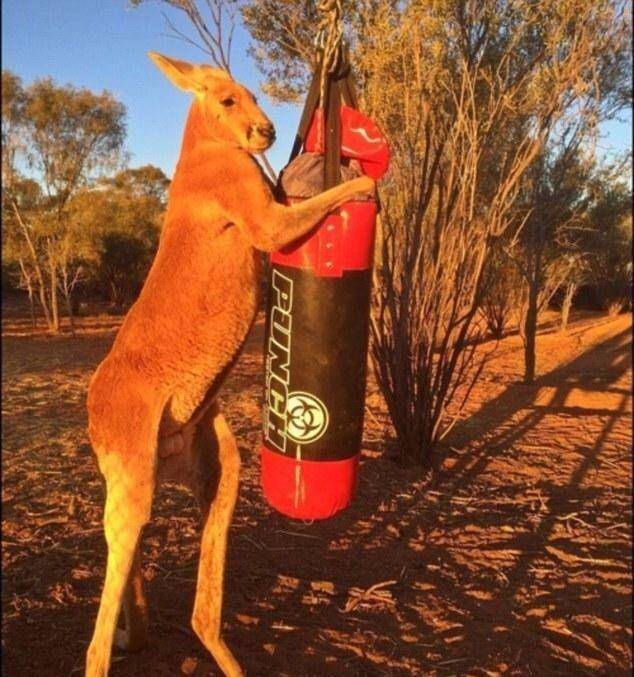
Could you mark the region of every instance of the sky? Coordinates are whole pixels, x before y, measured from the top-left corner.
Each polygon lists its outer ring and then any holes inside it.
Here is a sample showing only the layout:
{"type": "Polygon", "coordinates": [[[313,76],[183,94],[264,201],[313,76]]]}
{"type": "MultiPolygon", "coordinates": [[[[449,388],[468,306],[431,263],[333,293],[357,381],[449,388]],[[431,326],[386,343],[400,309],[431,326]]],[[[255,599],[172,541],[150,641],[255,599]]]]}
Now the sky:
{"type": "MultiPolygon", "coordinates": [[[[158,3],[148,0],[138,8],[130,8],[127,0],[2,0],[2,68],[14,71],[27,84],[40,77],[50,76],[60,84],[71,84],[97,91],[110,90],[127,108],[127,149],[130,154],[130,166],[139,166],[150,163],[159,166],[170,178],[175,168],[190,97],[170,84],[145,54],[150,50],[194,62],[206,62],[204,53],[182,41],[171,37],[158,3]]],[[[301,112],[300,106],[274,104],[259,91],[261,76],[248,54],[249,36],[238,27],[232,52],[232,70],[235,78],[244,84],[258,96],[259,104],[276,126],[278,140],[267,155],[276,171],[286,164],[301,112]]],[[[611,122],[604,126],[599,149],[605,153],[620,152],[631,147],[631,113],[627,112],[621,122],[611,122]]],[[[180,22],[172,11],[169,16],[179,27],[188,31],[187,24],[180,22]]]]}
{"type": "MultiPolygon", "coordinates": [[[[148,50],[199,63],[208,61],[204,53],[181,40],[171,37],[158,3],[148,0],[138,8],[130,8],[128,0],[2,0],[2,68],[12,70],[27,84],[40,77],[50,76],[60,84],[70,84],[100,92],[105,89],[113,93],[127,108],[127,148],[131,155],[130,166],[139,166],[150,163],[159,166],[170,178],[177,162],[185,120],[192,97],[173,86],[147,57],[148,50]]],[[[283,167],[288,158],[301,112],[298,106],[274,104],[259,91],[260,75],[251,58],[247,56],[248,34],[239,28],[235,35],[231,64],[234,77],[256,93],[259,104],[276,126],[279,139],[267,155],[275,169],[283,167]]],[[[187,24],[177,20],[178,16],[172,12],[169,16],[179,28],[187,29],[187,24]]]]}

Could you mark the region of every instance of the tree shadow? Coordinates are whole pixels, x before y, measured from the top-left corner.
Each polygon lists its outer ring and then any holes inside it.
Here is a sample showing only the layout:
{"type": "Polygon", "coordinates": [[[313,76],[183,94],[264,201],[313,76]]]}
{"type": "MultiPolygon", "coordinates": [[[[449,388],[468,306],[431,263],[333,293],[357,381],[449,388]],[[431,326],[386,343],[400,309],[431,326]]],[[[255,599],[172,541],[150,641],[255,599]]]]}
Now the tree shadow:
{"type": "MultiPolygon", "coordinates": [[[[298,674],[289,668],[298,638],[305,652],[301,663],[313,674],[486,674],[484,668],[518,674],[627,674],[631,658],[628,652],[631,611],[628,582],[631,570],[628,539],[612,527],[630,528],[629,493],[625,486],[606,487],[588,480],[588,472],[614,460],[605,445],[627,415],[629,391],[619,385],[630,365],[629,328],[539,379],[534,386],[514,385],[484,406],[454,432],[454,440],[479,428],[483,445],[462,454],[452,466],[440,472],[430,486],[380,457],[365,460],[356,506],[325,523],[285,527],[298,533],[293,547],[274,538],[271,531],[283,532],[287,520],[271,514],[265,531],[258,532],[259,549],[252,551],[253,569],[272,572],[235,603],[243,615],[257,619],[254,626],[232,628],[236,644],[245,650],[250,674],[298,674]],[[528,463],[514,447],[545,423],[547,416],[596,421],[587,445],[563,450],[548,466],[548,450],[538,456],[542,466],[528,478],[507,476],[492,484],[488,465],[513,457],[520,468],[528,463]],[[340,614],[352,585],[365,590],[378,582],[389,581],[395,604],[370,604],[347,616],[340,614]],[[311,603],[312,586],[323,578],[333,583],[335,592],[329,604],[311,603]],[[275,654],[264,651],[266,633],[283,616],[289,636],[268,637],[275,654]],[[262,600],[261,585],[276,593],[262,600]],[[294,548],[301,551],[301,559],[284,554],[294,548]]],[[[249,578],[236,562],[236,581],[249,578]]]]}
{"type": "MultiPolygon", "coordinates": [[[[540,506],[533,509],[531,528],[500,543],[500,547],[514,555],[513,567],[503,569],[501,593],[478,603],[456,589],[455,596],[463,610],[472,618],[489,618],[483,638],[492,651],[533,642],[532,652],[545,654],[540,658],[549,674],[568,674],[572,666],[582,674],[625,674],[632,658],[618,653],[610,638],[619,635],[626,647],[632,615],[628,589],[631,567],[628,537],[618,542],[608,536],[604,539],[561,537],[561,525],[577,519],[589,532],[611,528],[619,522],[627,530],[631,524],[630,498],[631,486],[627,488],[628,458],[621,458],[621,486],[599,486],[587,479],[592,468],[597,472],[603,462],[615,466],[605,445],[618,423],[624,424],[629,408],[631,390],[615,385],[631,370],[630,333],[629,328],[537,380],[534,386],[512,385],[502,395],[487,403],[453,433],[453,441],[470,434],[475,420],[483,433],[484,445],[462,455],[451,468],[439,474],[433,485],[442,488],[446,498],[438,504],[441,512],[449,509],[454,495],[472,488],[495,460],[508,454],[516,443],[541,426],[547,416],[598,417],[603,423],[592,443],[577,449],[578,461],[572,469],[563,466],[561,476],[569,475],[566,483],[560,483],[551,467],[545,480],[538,475],[533,483],[496,486],[497,501],[502,495],[516,496],[530,487],[540,506]],[[540,600],[533,611],[524,603],[531,598],[540,600]],[[540,584],[540,575],[553,579],[551,585],[540,584]],[[563,571],[563,576],[550,575],[553,567],[563,571]],[[579,620],[575,625],[564,622],[573,616],[579,620]],[[540,592],[531,596],[531,586],[540,592]],[[537,562],[546,568],[540,572],[537,562]],[[595,404],[583,405],[588,399],[595,404]],[[607,406],[596,406],[603,400],[607,406]]],[[[460,515],[455,526],[459,529],[468,526],[487,527],[500,522],[499,510],[492,515],[460,515]]],[[[527,668],[536,657],[525,654],[519,668],[527,668]]]]}
{"type": "MultiPolygon", "coordinates": [[[[536,379],[534,384],[513,383],[502,394],[487,402],[467,419],[456,425],[446,444],[460,446],[473,441],[473,431],[478,429],[478,448],[461,456],[449,473],[440,471],[436,483],[456,490],[469,483],[484,469],[490,458],[510,447],[530,431],[536,428],[547,414],[565,412],[571,415],[607,415],[609,420],[599,441],[607,434],[619,416],[626,412],[630,390],[614,386],[631,368],[631,329],[628,328],[604,342],[586,351],[568,363],[536,379]],[[566,401],[573,390],[621,394],[617,410],[585,407],[574,408],[566,407],[566,401]],[[541,389],[547,389],[551,391],[543,401],[537,399],[541,389]],[[519,419],[514,415],[523,411],[528,412],[519,419]]],[[[591,455],[594,460],[601,449],[600,442],[591,455]]]]}
{"type": "MultiPolygon", "coordinates": [[[[539,379],[535,386],[512,385],[455,428],[450,444],[469,444],[466,452],[448,452],[448,460],[430,484],[416,468],[402,468],[365,444],[356,498],[350,508],[327,521],[307,523],[289,520],[266,505],[261,497],[256,449],[259,441],[260,350],[249,345],[223,396],[225,410],[238,437],[243,458],[243,480],[229,545],[225,608],[226,638],[249,675],[491,675],[628,674],[631,614],[629,543],[629,465],[626,456],[628,392],[623,382],[630,365],[628,329],[539,379]],[[355,590],[366,591],[379,582],[385,595],[370,595],[346,612],[355,590]],[[584,433],[564,440],[572,423],[584,433]]],[[[99,525],[102,497],[94,468],[87,457],[46,456],[32,446],[16,448],[24,467],[12,472],[10,487],[16,500],[7,511],[16,528],[3,606],[17,611],[6,624],[7,674],[80,674],[102,582],[105,546],[99,525]],[[76,493],[76,515],[68,525],[32,525],[28,512],[43,514],[76,493]]],[[[188,493],[169,486],[158,495],[152,523],[146,529],[143,548],[151,616],[151,645],[139,654],[116,653],[111,675],[179,675],[184,657],[197,659],[196,675],[220,674],[188,626],[194,597],[199,537],[196,509],[188,493]]],[[[29,416],[16,410],[11,422],[15,439],[29,416]]],[[[67,359],[80,344],[74,340],[67,359]]]]}

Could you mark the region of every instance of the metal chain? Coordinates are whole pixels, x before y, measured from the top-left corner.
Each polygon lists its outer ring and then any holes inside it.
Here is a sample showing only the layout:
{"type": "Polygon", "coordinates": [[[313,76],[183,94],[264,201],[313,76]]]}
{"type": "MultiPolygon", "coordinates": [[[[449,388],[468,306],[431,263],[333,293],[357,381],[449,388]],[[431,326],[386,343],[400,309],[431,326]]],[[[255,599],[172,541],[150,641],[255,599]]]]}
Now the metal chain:
{"type": "Polygon", "coordinates": [[[325,91],[327,76],[336,70],[341,58],[343,34],[343,21],[342,0],[316,0],[317,9],[322,15],[318,27],[318,31],[315,42],[316,46],[322,53],[322,66],[320,82],[320,104],[323,108],[325,100],[325,91]]]}

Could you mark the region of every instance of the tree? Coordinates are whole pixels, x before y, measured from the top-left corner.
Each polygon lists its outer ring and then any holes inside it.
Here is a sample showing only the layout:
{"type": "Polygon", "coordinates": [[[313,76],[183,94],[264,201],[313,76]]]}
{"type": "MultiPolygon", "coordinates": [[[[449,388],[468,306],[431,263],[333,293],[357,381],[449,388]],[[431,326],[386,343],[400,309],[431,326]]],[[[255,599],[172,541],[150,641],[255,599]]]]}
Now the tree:
{"type": "Polygon", "coordinates": [[[589,263],[588,259],[584,253],[572,253],[571,257],[569,271],[566,282],[563,289],[560,314],[560,331],[564,332],[567,330],[570,314],[577,291],[589,278],[589,263]]]}
{"type": "Polygon", "coordinates": [[[587,185],[591,174],[592,161],[582,157],[579,147],[580,137],[573,143],[566,143],[556,148],[544,148],[537,160],[526,175],[520,200],[520,210],[526,214],[521,231],[509,251],[522,277],[526,290],[520,320],[520,332],[524,345],[524,382],[529,384],[534,381],[536,368],[536,337],[539,316],[562,286],[566,284],[577,263],[573,233],[575,227],[579,224],[588,205],[587,185]]]}
{"type": "Polygon", "coordinates": [[[165,208],[167,201],[167,192],[170,182],[161,169],[151,164],[136,168],[129,168],[121,171],[112,178],[103,180],[103,185],[111,185],[117,189],[128,193],[137,198],[147,198],[156,208],[165,208]]]}
{"type": "Polygon", "coordinates": [[[28,297],[32,327],[36,327],[36,318],[35,303],[37,298],[43,311],[47,312],[46,298],[43,294],[44,286],[40,284],[42,273],[33,257],[33,242],[29,230],[21,219],[21,214],[33,210],[39,203],[41,199],[41,191],[39,186],[34,180],[15,178],[10,183],[6,183],[2,199],[3,226],[2,230],[3,268],[11,271],[10,275],[17,284],[18,288],[26,290],[28,297]]]}
{"type": "Polygon", "coordinates": [[[618,314],[631,298],[632,272],[631,253],[632,241],[631,218],[631,191],[623,175],[628,162],[628,157],[611,163],[594,166],[583,187],[585,194],[584,207],[567,238],[567,246],[562,255],[567,271],[566,280],[562,287],[560,327],[561,331],[566,330],[575,294],[582,285],[592,285],[596,290],[600,304],[611,315],[618,314]]]}
{"type": "Polygon", "coordinates": [[[57,332],[60,326],[58,294],[61,290],[66,300],[67,310],[72,318],[70,297],[80,275],[82,251],[85,240],[81,231],[72,228],[68,218],[68,204],[75,194],[99,174],[112,168],[120,161],[125,132],[125,108],[107,92],[99,94],[70,86],[58,86],[50,78],[37,81],[23,90],[17,77],[3,70],[3,89],[12,92],[12,101],[20,102],[6,111],[3,104],[3,130],[6,120],[8,135],[21,141],[10,146],[15,152],[3,154],[3,174],[13,177],[9,186],[7,198],[20,233],[24,240],[38,288],[38,295],[49,329],[57,332]],[[22,170],[41,186],[41,199],[29,210],[22,210],[11,190],[22,170]]]}
{"type": "Polygon", "coordinates": [[[23,122],[24,110],[26,99],[21,79],[10,71],[2,70],[2,180],[5,190],[10,190],[15,182],[19,177],[16,166],[16,157],[24,148],[23,122]]]}
{"type": "MultiPolygon", "coordinates": [[[[280,0],[261,0],[257,2],[245,2],[241,9],[243,20],[255,43],[249,47],[249,54],[267,78],[261,89],[274,100],[286,102],[297,102],[306,89],[311,70],[314,66],[317,56],[314,43],[316,27],[319,21],[316,3],[306,2],[284,2],[280,0]]],[[[360,15],[367,3],[358,3],[360,12],[355,8],[354,3],[345,3],[344,11],[350,22],[358,23],[360,15]]]]}
{"type": "MultiPolygon", "coordinates": [[[[3,255],[3,270],[11,270],[14,275],[17,271],[18,286],[25,289],[28,293],[32,323],[35,328],[35,296],[38,285],[37,274],[42,272],[33,268],[29,235],[20,219],[18,205],[32,207],[39,202],[41,192],[37,183],[23,178],[17,168],[18,155],[23,152],[25,142],[23,124],[24,109],[26,98],[21,79],[9,71],[2,70],[2,182],[3,186],[2,203],[3,225],[2,233],[3,255]]],[[[40,298],[41,304],[44,299],[40,298]]]]}
{"type": "Polygon", "coordinates": [[[611,315],[617,314],[631,301],[632,289],[632,226],[631,215],[632,197],[630,185],[622,179],[621,172],[608,167],[600,172],[594,185],[595,199],[589,211],[589,224],[591,229],[588,234],[589,264],[589,278],[596,286],[602,307],[611,315]]]}
{"type": "Polygon", "coordinates": [[[69,204],[69,221],[77,230],[90,235],[92,257],[92,264],[89,268],[91,280],[97,287],[106,288],[106,294],[115,308],[120,310],[134,299],[140,290],[156,250],[167,200],[167,189],[169,181],[160,169],[151,165],[124,170],[111,177],[105,178],[95,187],[80,191],[69,204]]]}
{"type": "MultiPolygon", "coordinates": [[[[597,248],[596,228],[600,227],[590,213],[598,208],[598,194],[603,190],[609,193],[612,186],[604,183],[619,175],[624,165],[621,161],[610,167],[599,168],[592,145],[588,143],[594,122],[588,129],[576,122],[573,130],[545,148],[527,175],[524,183],[520,209],[526,214],[523,226],[510,251],[511,255],[522,275],[526,291],[520,326],[525,352],[524,383],[534,382],[536,367],[536,340],[538,317],[556,295],[563,290],[561,328],[565,330],[573,299],[579,286],[591,278],[591,269],[606,257],[597,248]]],[[[614,243],[611,251],[620,252],[616,257],[623,257],[623,247],[614,243]]],[[[621,275],[621,297],[627,294],[627,284],[621,275]]],[[[599,108],[594,115],[594,121],[606,112],[599,108]]],[[[619,275],[615,268],[611,274],[619,275]]]]}

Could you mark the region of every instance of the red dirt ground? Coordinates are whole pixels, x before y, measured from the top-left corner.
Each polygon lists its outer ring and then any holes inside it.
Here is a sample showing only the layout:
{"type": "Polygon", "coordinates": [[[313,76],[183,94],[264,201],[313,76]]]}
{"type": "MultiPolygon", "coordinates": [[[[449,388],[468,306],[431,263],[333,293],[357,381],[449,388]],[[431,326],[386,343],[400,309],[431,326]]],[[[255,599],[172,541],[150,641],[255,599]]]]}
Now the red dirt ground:
{"type": "MultiPolygon", "coordinates": [[[[244,466],[241,492],[231,532],[225,612],[227,639],[249,675],[285,676],[464,675],[627,675],[632,667],[631,534],[631,317],[586,317],[573,323],[566,335],[542,333],[538,346],[539,379],[534,386],[519,385],[522,349],[517,336],[503,340],[443,450],[443,462],[431,480],[422,479],[419,469],[399,466],[384,450],[392,445],[391,432],[377,389],[370,384],[360,482],[354,506],[329,521],[311,524],[291,521],[273,512],[263,501],[258,486],[259,399],[261,392],[261,322],[220,398],[240,443],[244,466]],[[358,594],[382,583],[373,593],[358,594]]],[[[104,573],[105,545],[100,526],[102,493],[93,458],[85,450],[85,391],[90,374],[112,342],[117,321],[105,316],[83,321],[78,336],[32,336],[17,319],[4,322],[3,417],[3,667],[8,677],[81,674],[104,573]]],[[[111,675],[216,675],[218,671],[188,627],[193,600],[198,538],[197,512],[192,498],[178,486],[161,489],[144,540],[144,568],[151,611],[151,645],[140,654],[115,653],[111,675]]]]}

